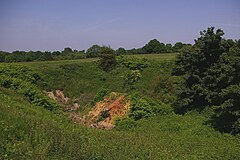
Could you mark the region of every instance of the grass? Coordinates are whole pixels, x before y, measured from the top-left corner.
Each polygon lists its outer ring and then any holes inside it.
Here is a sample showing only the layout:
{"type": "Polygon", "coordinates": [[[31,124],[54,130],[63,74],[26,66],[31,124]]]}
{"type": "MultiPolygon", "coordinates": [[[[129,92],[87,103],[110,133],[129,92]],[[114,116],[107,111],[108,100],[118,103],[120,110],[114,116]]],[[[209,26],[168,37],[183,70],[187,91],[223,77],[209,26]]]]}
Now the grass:
{"type": "MultiPolygon", "coordinates": [[[[206,124],[208,118],[201,114],[193,112],[183,115],[166,115],[144,119],[134,122],[133,127],[127,127],[124,129],[118,128],[108,131],[87,128],[78,124],[73,124],[65,113],[52,114],[54,113],[41,107],[37,107],[30,104],[27,98],[17,94],[10,90],[0,87],[0,159],[110,159],[169,159],[229,159],[240,159],[240,137],[221,133],[216,131],[206,124]]],[[[124,74],[124,69],[119,69],[109,73],[104,72],[98,69],[96,62],[97,59],[83,59],[79,60],[72,60],[41,62],[36,62],[20,63],[28,66],[42,73],[47,84],[46,90],[62,89],[66,95],[74,99],[80,103],[82,108],[87,103],[91,102],[100,87],[105,86],[111,91],[119,92],[123,92],[121,76],[124,74]]],[[[175,54],[154,55],[132,55],[130,56],[146,57],[150,62],[150,66],[143,71],[143,76],[141,80],[137,85],[137,90],[143,95],[151,97],[152,92],[156,84],[155,82],[158,77],[170,74],[175,54]]]]}
{"type": "Polygon", "coordinates": [[[205,117],[196,113],[183,116],[177,115],[154,117],[150,119],[144,119],[137,122],[137,126],[126,131],[119,131],[115,130],[107,131],[86,128],[82,126],[74,124],[67,120],[66,116],[62,115],[55,115],[48,111],[40,107],[33,107],[22,97],[8,90],[1,88],[0,97],[0,124],[0,155],[1,159],[192,159],[239,159],[240,155],[239,148],[240,138],[227,134],[221,134],[213,130],[210,126],[204,125],[205,117]]]}
{"type": "MultiPolygon", "coordinates": [[[[62,89],[67,96],[74,99],[83,106],[90,102],[99,89],[103,86],[108,88],[110,91],[119,92],[126,92],[123,88],[123,80],[122,78],[125,72],[125,69],[119,69],[109,73],[107,73],[99,69],[96,63],[96,59],[81,59],[79,60],[68,60],[58,61],[36,62],[28,62],[20,63],[28,66],[40,72],[45,76],[44,80],[48,85],[44,90],[51,90],[62,89]]],[[[145,95],[147,93],[150,95],[149,91],[152,91],[155,86],[154,81],[157,77],[161,75],[171,71],[172,64],[176,54],[156,54],[150,55],[128,55],[132,56],[146,57],[151,63],[151,65],[143,71],[143,77],[137,85],[137,90],[145,95]]]]}

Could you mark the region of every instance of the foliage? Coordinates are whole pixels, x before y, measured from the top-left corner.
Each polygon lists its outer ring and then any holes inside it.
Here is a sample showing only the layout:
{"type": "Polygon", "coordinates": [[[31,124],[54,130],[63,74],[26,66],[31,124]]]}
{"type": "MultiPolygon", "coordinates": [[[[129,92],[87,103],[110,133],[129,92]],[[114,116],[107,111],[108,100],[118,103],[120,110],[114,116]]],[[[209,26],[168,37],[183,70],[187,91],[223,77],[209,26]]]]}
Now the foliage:
{"type": "Polygon", "coordinates": [[[0,159],[113,159],[113,157],[119,159],[159,159],[159,157],[163,159],[239,159],[240,156],[239,149],[240,138],[226,134],[221,134],[215,131],[209,126],[203,125],[205,118],[199,114],[189,115],[165,115],[128,123],[134,124],[133,131],[129,128],[116,130],[105,131],[87,128],[78,124],[74,124],[64,116],[54,114],[40,107],[32,107],[23,97],[16,94],[5,89],[0,88],[0,115],[1,119],[0,124],[0,159]]]}
{"type": "Polygon", "coordinates": [[[11,53],[4,52],[0,52],[0,62],[20,62],[39,61],[49,61],[54,60],[73,59],[80,59],[85,58],[84,51],[80,51],[74,50],[74,51],[70,48],[65,48],[64,51],[61,52],[57,51],[52,52],[46,51],[45,52],[39,51],[31,51],[27,52],[23,51],[14,51],[11,53]]]}
{"type": "Polygon", "coordinates": [[[153,97],[165,103],[172,104],[176,99],[176,89],[178,85],[180,80],[179,77],[173,76],[171,76],[167,74],[161,74],[155,78],[153,84],[154,84],[153,97]]]}
{"type": "Polygon", "coordinates": [[[115,125],[117,126],[113,129],[118,130],[122,130],[126,131],[134,128],[137,127],[137,123],[134,119],[127,117],[123,117],[125,118],[120,118],[115,120],[115,125]]]}
{"type": "Polygon", "coordinates": [[[126,72],[123,80],[123,84],[124,88],[128,91],[132,91],[132,90],[136,89],[136,82],[137,82],[141,79],[142,75],[141,76],[140,70],[128,70],[130,71],[126,72]]]}
{"type": "MultiPolygon", "coordinates": [[[[63,60],[77,59],[81,59],[99,57],[101,53],[101,49],[103,47],[96,44],[89,47],[85,53],[85,50],[74,50],[69,47],[65,47],[63,51],[52,51],[54,52],[46,51],[13,51],[12,53],[1,51],[0,52],[0,62],[21,62],[42,61],[63,60]]],[[[182,45],[181,47],[177,44],[181,44],[184,46],[191,46],[191,44],[184,44],[180,42],[177,42],[175,48],[171,45],[173,44],[167,44],[161,43],[156,39],[154,39],[144,46],[140,48],[135,48],[127,50],[121,47],[117,49],[115,53],[117,56],[122,55],[141,54],[168,53],[181,52],[182,45]]]]}
{"type": "Polygon", "coordinates": [[[116,50],[116,54],[117,56],[122,55],[126,55],[127,53],[127,51],[123,48],[119,47],[121,48],[119,48],[116,50]]]}
{"type": "MultiPolygon", "coordinates": [[[[239,159],[240,155],[239,150],[240,141],[239,136],[234,136],[225,133],[223,134],[212,129],[210,125],[206,125],[206,116],[193,112],[184,115],[170,114],[145,118],[135,121],[131,118],[124,118],[114,130],[105,131],[87,128],[81,125],[72,123],[66,116],[60,114],[56,115],[42,107],[33,107],[24,96],[17,94],[11,90],[0,87],[0,159],[32,159],[113,159],[114,156],[118,159],[160,159],[200,159],[239,159]]],[[[127,69],[126,67],[120,68],[115,74],[104,72],[98,68],[97,64],[95,63],[96,59],[83,59],[81,60],[70,60],[43,62],[23,63],[27,66],[45,75],[44,77],[40,76],[47,84],[48,90],[53,90],[62,88],[69,98],[75,98],[79,97],[80,101],[86,100],[91,100],[101,85],[107,86],[112,91],[120,92],[122,88],[121,77],[127,69]],[[106,77],[105,81],[101,80],[101,77],[106,77]]],[[[137,91],[144,95],[152,97],[147,91],[153,91],[156,86],[153,82],[160,76],[160,82],[162,75],[166,75],[166,82],[173,80],[172,77],[167,78],[171,71],[175,54],[153,54],[151,55],[132,55],[129,57],[146,57],[149,62],[149,66],[141,71],[142,76],[141,80],[137,85],[137,91]]],[[[224,56],[231,62],[231,66],[235,66],[239,62],[236,56],[232,57],[233,51],[228,56],[224,56]],[[235,58],[236,62],[232,63],[235,58]]],[[[234,85],[226,94],[233,93],[229,98],[236,95],[232,90],[237,86],[234,85]]],[[[167,108],[158,113],[163,114],[168,113],[168,106],[167,108]]],[[[163,87],[166,83],[162,79],[163,87]]],[[[37,80],[37,84],[42,82],[37,80]]]]}
{"type": "Polygon", "coordinates": [[[151,117],[155,115],[164,115],[171,114],[173,113],[173,109],[168,105],[163,103],[159,104],[155,102],[151,99],[145,98],[140,97],[139,95],[133,94],[130,99],[131,105],[129,117],[133,118],[134,120],[138,120],[143,118],[147,118],[151,117]]]}
{"type": "Polygon", "coordinates": [[[7,54],[8,53],[2,52],[0,50],[0,62],[4,62],[5,61],[5,57],[7,54]]]}
{"type": "Polygon", "coordinates": [[[114,69],[117,63],[115,55],[115,51],[109,47],[103,46],[101,49],[100,56],[99,56],[100,58],[99,63],[98,61],[100,69],[102,69],[104,71],[108,72],[114,69]]]}
{"type": "Polygon", "coordinates": [[[87,49],[86,53],[86,57],[89,58],[98,57],[100,55],[101,51],[101,46],[97,45],[95,45],[91,46],[91,47],[87,49]]]}
{"type": "Polygon", "coordinates": [[[103,110],[105,111],[102,111],[97,121],[98,122],[102,121],[108,117],[109,115],[109,111],[107,110],[103,110]]]}
{"type": "Polygon", "coordinates": [[[149,64],[146,58],[138,59],[140,58],[132,57],[120,56],[118,59],[118,63],[119,65],[124,67],[128,69],[123,77],[123,84],[124,88],[128,91],[132,91],[132,90],[136,89],[136,82],[138,82],[141,78],[142,77],[141,72],[144,68],[148,67],[149,64]]]}
{"type": "Polygon", "coordinates": [[[239,63],[240,57],[240,50],[236,42],[225,40],[222,39],[223,31],[219,29],[215,32],[213,27],[212,27],[199,33],[201,36],[195,42],[194,48],[187,49],[180,55],[176,61],[176,66],[174,70],[174,75],[180,75],[183,77],[184,81],[181,87],[178,92],[178,97],[176,105],[177,106],[176,110],[181,113],[185,112],[192,109],[202,110],[207,107],[212,106],[219,106],[216,110],[216,115],[213,116],[213,123],[220,122],[218,117],[222,117],[221,124],[223,127],[217,128],[222,131],[229,132],[237,133],[238,128],[236,128],[235,122],[238,123],[240,117],[238,113],[239,111],[239,107],[234,101],[239,98],[237,94],[234,94],[234,91],[231,86],[233,85],[236,87],[240,82],[240,75],[239,77],[240,69],[239,63]],[[232,95],[232,97],[228,99],[228,95],[232,95]]]}
{"type": "Polygon", "coordinates": [[[165,52],[165,46],[164,44],[159,42],[157,39],[152,39],[154,40],[150,40],[149,43],[144,46],[143,49],[146,53],[160,53],[165,52]]]}
{"type": "Polygon", "coordinates": [[[138,70],[142,71],[143,69],[148,67],[149,65],[149,63],[147,59],[145,58],[129,57],[125,56],[122,56],[118,57],[117,61],[119,65],[125,67],[130,70],[138,70]]]}
{"type": "Polygon", "coordinates": [[[25,66],[19,65],[1,64],[0,69],[0,75],[1,73],[0,82],[0,87],[9,88],[17,92],[18,93],[23,95],[28,98],[30,102],[37,106],[40,106],[50,110],[56,110],[58,107],[56,103],[55,103],[46,96],[44,94],[41,90],[39,86],[41,86],[41,84],[45,84],[41,81],[43,80],[39,74],[25,66]]]}
{"type": "MultiPolygon", "coordinates": [[[[125,67],[118,67],[114,70],[110,72],[105,72],[101,70],[96,62],[99,59],[82,59],[78,60],[66,60],[58,61],[44,62],[22,63],[28,66],[35,70],[44,75],[44,81],[46,84],[45,90],[51,90],[53,91],[59,89],[63,90],[65,95],[71,99],[75,99],[77,103],[81,105],[83,110],[85,105],[91,102],[94,97],[101,86],[106,86],[110,92],[124,92],[127,90],[123,86],[123,79],[128,71],[129,69],[125,67]]],[[[170,74],[174,61],[176,54],[150,54],[148,55],[126,55],[126,59],[134,59],[135,57],[140,60],[144,58],[147,59],[147,65],[150,67],[144,68],[141,72],[142,77],[135,85],[137,91],[144,95],[151,97],[154,96],[150,93],[154,90],[155,86],[153,80],[158,76],[162,74],[170,74]]]]}
{"type": "Polygon", "coordinates": [[[183,51],[185,48],[189,48],[194,47],[190,44],[186,44],[181,42],[176,42],[174,46],[172,48],[173,52],[178,52],[179,53],[183,52],[183,51]]]}
{"type": "Polygon", "coordinates": [[[144,53],[149,53],[147,54],[156,53],[162,53],[171,52],[172,48],[171,50],[172,46],[171,45],[167,45],[167,47],[164,43],[160,43],[157,39],[152,39],[154,40],[150,40],[148,44],[147,44],[142,48],[144,53]]]}
{"type": "Polygon", "coordinates": [[[93,100],[91,103],[92,107],[93,106],[98,102],[103,100],[104,98],[108,93],[109,92],[108,89],[107,89],[103,87],[101,87],[98,91],[93,100]]]}

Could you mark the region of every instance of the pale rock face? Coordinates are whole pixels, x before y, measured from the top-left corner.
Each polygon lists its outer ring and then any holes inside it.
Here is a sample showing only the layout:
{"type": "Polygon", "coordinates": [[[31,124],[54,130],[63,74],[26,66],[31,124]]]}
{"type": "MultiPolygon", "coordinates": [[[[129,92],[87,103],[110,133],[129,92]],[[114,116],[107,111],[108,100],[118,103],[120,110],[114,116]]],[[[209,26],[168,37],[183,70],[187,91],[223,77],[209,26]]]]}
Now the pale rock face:
{"type": "Polygon", "coordinates": [[[80,105],[77,103],[71,104],[71,99],[65,96],[63,91],[59,90],[54,91],[56,92],[50,91],[51,92],[46,92],[47,96],[52,99],[58,102],[62,107],[64,111],[75,111],[80,108],[80,105]]]}

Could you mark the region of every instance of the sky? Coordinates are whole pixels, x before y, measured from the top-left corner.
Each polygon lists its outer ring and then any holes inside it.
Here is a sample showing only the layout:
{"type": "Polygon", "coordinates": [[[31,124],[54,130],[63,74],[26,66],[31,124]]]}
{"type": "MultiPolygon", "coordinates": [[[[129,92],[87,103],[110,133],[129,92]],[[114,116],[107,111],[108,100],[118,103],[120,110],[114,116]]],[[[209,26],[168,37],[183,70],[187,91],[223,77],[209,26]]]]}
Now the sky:
{"type": "Polygon", "coordinates": [[[142,47],[152,39],[157,39],[161,42],[174,44],[179,41],[186,43],[194,43],[194,39],[198,39],[200,31],[212,26],[223,29],[225,33],[224,38],[240,39],[240,0],[0,0],[0,50],[10,52],[15,50],[34,51],[38,50],[45,51],[63,50],[66,47],[79,50],[83,50],[88,48],[94,44],[104,45],[108,45],[115,49],[122,47],[129,49],[142,47]]]}

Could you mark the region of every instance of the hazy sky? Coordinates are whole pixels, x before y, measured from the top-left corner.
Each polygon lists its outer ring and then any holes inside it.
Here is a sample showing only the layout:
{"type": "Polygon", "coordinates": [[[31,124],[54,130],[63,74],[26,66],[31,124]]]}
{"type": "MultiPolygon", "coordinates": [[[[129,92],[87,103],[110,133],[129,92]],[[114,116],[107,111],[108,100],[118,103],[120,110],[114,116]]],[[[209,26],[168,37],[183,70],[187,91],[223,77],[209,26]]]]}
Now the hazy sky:
{"type": "Polygon", "coordinates": [[[198,36],[200,31],[210,26],[223,29],[225,33],[225,38],[240,39],[240,0],[0,0],[0,50],[4,51],[23,50],[27,51],[32,50],[40,50],[45,51],[62,50],[66,47],[80,50],[89,48],[92,44],[109,45],[114,48],[124,47],[128,49],[141,47],[150,40],[156,38],[161,42],[174,44],[175,42],[180,41],[187,43],[193,43],[198,36]]]}

